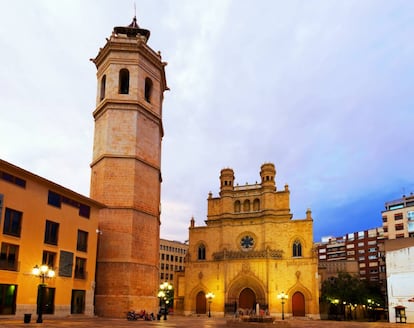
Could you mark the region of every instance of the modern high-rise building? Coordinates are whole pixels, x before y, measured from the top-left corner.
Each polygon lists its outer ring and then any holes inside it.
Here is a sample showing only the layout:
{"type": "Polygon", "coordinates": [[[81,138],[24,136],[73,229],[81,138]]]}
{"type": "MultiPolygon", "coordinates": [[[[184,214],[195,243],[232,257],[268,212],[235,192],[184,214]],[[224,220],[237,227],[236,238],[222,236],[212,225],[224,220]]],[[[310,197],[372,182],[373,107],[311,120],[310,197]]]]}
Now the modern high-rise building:
{"type": "Polygon", "coordinates": [[[98,89],[94,113],[95,128],[91,177],[90,197],[106,205],[100,212],[99,227],[101,231],[97,264],[97,284],[95,300],[95,311],[99,316],[124,317],[126,311],[133,309],[144,309],[150,312],[156,312],[158,308],[159,263],[161,159],[161,143],[163,135],[162,113],[163,93],[167,88],[164,68],[166,63],[162,61],[160,53],[150,48],[147,43],[150,35],[150,31],[139,27],[135,17],[130,25],[115,27],[107,42],[92,61],[96,65],[98,89]]]}
{"type": "MultiPolygon", "coordinates": [[[[356,261],[358,264],[358,273],[360,278],[373,282],[378,282],[380,279],[380,273],[382,269],[380,265],[379,248],[379,244],[384,240],[384,233],[382,228],[373,228],[368,230],[350,233],[344,236],[338,237],[324,237],[320,243],[317,243],[319,266],[322,270],[325,267],[332,267],[332,262],[337,262],[356,261]]],[[[345,270],[347,266],[342,265],[340,268],[338,265],[338,271],[345,270]]],[[[352,271],[356,271],[351,267],[352,271]]]]}
{"type": "Polygon", "coordinates": [[[385,202],[385,209],[382,213],[382,219],[385,239],[393,239],[409,237],[414,237],[414,196],[412,193],[408,196],[403,196],[402,198],[391,201],[385,202]]]}

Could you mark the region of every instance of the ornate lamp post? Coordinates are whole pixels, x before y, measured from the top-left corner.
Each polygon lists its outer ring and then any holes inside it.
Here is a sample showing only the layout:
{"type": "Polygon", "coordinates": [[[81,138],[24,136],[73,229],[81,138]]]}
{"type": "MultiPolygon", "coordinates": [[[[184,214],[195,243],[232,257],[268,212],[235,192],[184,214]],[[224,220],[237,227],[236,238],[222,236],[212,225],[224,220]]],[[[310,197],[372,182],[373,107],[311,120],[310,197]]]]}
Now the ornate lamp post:
{"type": "Polygon", "coordinates": [[[210,292],[206,294],[206,298],[208,301],[209,306],[208,309],[208,317],[211,317],[211,305],[212,301],[215,296],[214,293],[210,292]]]}
{"type": "Polygon", "coordinates": [[[288,299],[288,295],[286,294],[282,291],[282,293],[278,294],[277,298],[281,300],[282,308],[282,320],[284,320],[284,308],[285,300],[288,299]]]}
{"type": "Polygon", "coordinates": [[[44,305],[45,289],[47,285],[45,283],[45,278],[51,278],[55,276],[55,271],[51,268],[50,268],[46,265],[42,265],[39,269],[38,265],[34,265],[36,266],[32,269],[32,274],[39,277],[41,279],[41,283],[38,286],[38,290],[37,313],[38,311],[37,323],[42,323],[43,321],[43,317],[42,319],[44,305]]]}
{"type": "Polygon", "coordinates": [[[160,285],[160,289],[157,295],[160,300],[160,303],[161,309],[164,304],[164,315],[163,319],[166,320],[167,320],[167,311],[168,311],[167,307],[170,301],[171,296],[170,293],[171,293],[173,288],[172,285],[167,282],[165,282],[160,285]]]}

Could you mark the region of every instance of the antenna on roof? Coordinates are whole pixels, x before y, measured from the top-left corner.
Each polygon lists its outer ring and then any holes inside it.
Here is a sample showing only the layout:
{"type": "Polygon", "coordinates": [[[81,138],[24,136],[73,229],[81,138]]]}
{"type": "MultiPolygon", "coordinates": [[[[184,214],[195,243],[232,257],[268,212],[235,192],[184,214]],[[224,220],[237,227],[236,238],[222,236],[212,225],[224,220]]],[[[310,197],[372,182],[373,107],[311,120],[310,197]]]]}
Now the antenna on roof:
{"type": "Polygon", "coordinates": [[[134,0],[134,17],[136,17],[136,3],[134,0]]]}

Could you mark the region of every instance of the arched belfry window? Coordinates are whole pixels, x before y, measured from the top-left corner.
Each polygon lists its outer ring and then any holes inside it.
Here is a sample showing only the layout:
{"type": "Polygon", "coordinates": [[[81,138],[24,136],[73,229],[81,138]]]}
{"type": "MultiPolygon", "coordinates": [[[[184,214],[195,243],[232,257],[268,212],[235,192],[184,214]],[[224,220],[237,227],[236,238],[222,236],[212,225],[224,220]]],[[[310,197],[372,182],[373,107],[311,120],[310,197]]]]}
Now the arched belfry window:
{"type": "Polygon", "coordinates": [[[237,200],[236,202],[235,200],[234,207],[234,211],[235,213],[239,213],[241,209],[241,204],[239,200],[237,200]]]}
{"type": "Polygon", "coordinates": [[[245,212],[249,212],[250,210],[250,200],[245,200],[243,204],[243,211],[245,212]]]}
{"type": "Polygon", "coordinates": [[[255,199],[253,203],[253,210],[255,211],[259,211],[260,209],[260,201],[259,199],[255,199]]]}
{"type": "Polygon", "coordinates": [[[293,244],[293,250],[292,248],[293,253],[293,257],[301,257],[302,255],[302,246],[299,240],[295,240],[295,242],[293,244]]]}
{"type": "Polygon", "coordinates": [[[200,244],[198,247],[198,254],[197,259],[200,260],[205,260],[206,258],[206,250],[204,244],[200,244]]]}
{"type": "Polygon", "coordinates": [[[151,79],[147,77],[145,80],[145,100],[150,103],[151,103],[151,97],[153,86],[152,80],[151,79]]]}
{"type": "Polygon", "coordinates": [[[119,73],[119,93],[122,94],[128,94],[129,92],[129,71],[126,69],[121,69],[119,73]]]}
{"type": "Polygon", "coordinates": [[[100,93],[100,101],[101,101],[105,98],[106,84],[106,75],[103,75],[102,80],[101,78],[100,93]]]}

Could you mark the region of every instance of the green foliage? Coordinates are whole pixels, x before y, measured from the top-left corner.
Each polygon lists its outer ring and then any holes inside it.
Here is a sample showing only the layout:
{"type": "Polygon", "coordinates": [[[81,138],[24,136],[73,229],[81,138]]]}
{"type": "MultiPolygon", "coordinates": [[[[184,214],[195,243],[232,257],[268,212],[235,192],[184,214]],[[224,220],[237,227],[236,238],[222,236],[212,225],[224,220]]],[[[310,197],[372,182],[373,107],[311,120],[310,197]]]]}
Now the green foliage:
{"type": "Polygon", "coordinates": [[[381,291],[380,285],[377,283],[370,283],[366,282],[365,285],[366,294],[366,298],[372,301],[372,304],[375,304],[374,307],[384,307],[385,305],[385,296],[381,291]]]}
{"type": "Polygon", "coordinates": [[[339,272],[337,277],[332,277],[326,280],[322,284],[322,291],[321,296],[324,301],[333,303],[336,299],[341,305],[344,301],[349,304],[364,304],[365,294],[366,296],[364,283],[356,277],[348,273],[343,272],[339,272]]]}
{"type": "Polygon", "coordinates": [[[380,304],[380,306],[384,306],[384,300],[380,288],[378,284],[374,284],[361,280],[357,277],[345,272],[339,272],[337,277],[332,277],[326,280],[322,283],[321,300],[330,303],[344,304],[344,302],[347,304],[368,304],[368,299],[375,302],[375,304],[380,304]]]}

